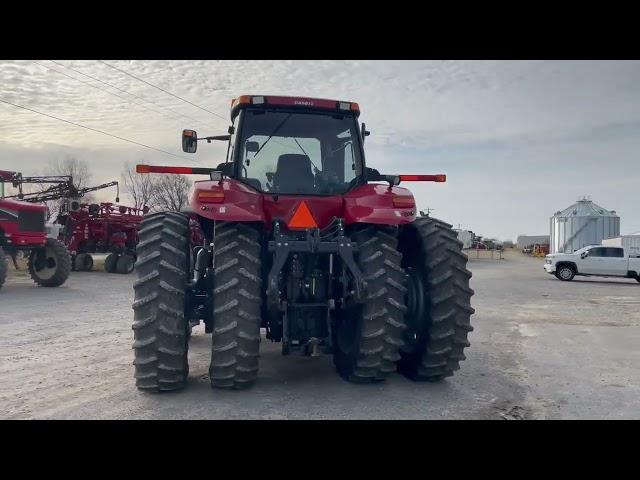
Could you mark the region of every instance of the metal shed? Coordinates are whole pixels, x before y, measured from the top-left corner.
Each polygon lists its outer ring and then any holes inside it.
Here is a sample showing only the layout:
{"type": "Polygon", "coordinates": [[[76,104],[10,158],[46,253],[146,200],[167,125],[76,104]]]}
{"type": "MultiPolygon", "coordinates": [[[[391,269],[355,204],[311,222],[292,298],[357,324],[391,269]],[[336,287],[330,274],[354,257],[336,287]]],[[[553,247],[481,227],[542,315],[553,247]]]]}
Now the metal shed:
{"type": "Polygon", "coordinates": [[[581,199],[566,209],[557,212],[550,220],[550,253],[570,253],[588,245],[600,245],[603,239],[619,236],[620,230],[620,218],[615,211],[610,211],[599,206],[586,197],[581,199]]]}
{"type": "Polygon", "coordinates": [[[551,241],[549,235],[519,235],[517,238],[517,248],[522,249],[529,246],[537,244],[547,244],[551,241]]]}

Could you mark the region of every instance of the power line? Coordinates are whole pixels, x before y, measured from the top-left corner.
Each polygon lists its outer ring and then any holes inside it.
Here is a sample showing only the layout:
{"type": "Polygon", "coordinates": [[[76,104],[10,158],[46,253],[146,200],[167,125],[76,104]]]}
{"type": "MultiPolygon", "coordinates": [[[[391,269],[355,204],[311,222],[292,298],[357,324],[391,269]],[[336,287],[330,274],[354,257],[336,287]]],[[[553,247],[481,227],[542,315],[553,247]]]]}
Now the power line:
{"type": "Polygon", "coordinates": [[[182,101],[187,103],[211,114],[227,122],[229,121],[221,115],[217,113],[200,106],[190,101],[185,99],[151,83],[140,78],[128,72],[108,63],[101,60],[97,60],[101,63],[111,68],[121,72],[139,81],[144,83],[165,93],[182,101]]]}
{"type": "MultiPolygon", "coordinates": [[[[53,60],[49,60],[52,62],[62,67],[70,70],[82,75],[95,81],[99,82],[124,93],[130,95],[143,101],[157,106],[163,108],[172,112],[179,117],[185,118],[196,122],[204,126],[205,123],[192,117],[182,114],[168,107],[164,106],[140,96],[132,93],[93,76],[80,71],[62,64],[53,60]]],[[[153,109],[150,109],[162,115],[166,116],[166,114],[153,109]]],[[[145,108],[149,108],[143,105],[137,104],[145,108]]],[[[176,118],[168,117],[169,118],[175,119],[176,118]]]]}
{"type": "Polygon", "coordinates": [[[150,146],[122,137],[100,130],[80,124],[64,119],[17,104],[5,100],[0,98],[0,102],[22,109],[64,122],[69,124],[89,130],[121,140],[160,152],[174,157],[192,161],[192,160],[182,156],[174,154],[158,148],[150,146]]]}
{"type": "MultiPolygon", "coordinates": [[[[157,110],[149,108],[144,105],[134,102],[132,100],[125,97],[101,88],[88,82],[89,81],[82,80],[67,74],[57,69],[52,68],[41,63],[36,61],[32,61],[42,67],[60,74],[79,82],[80,82],[100,91],[116,97],[121,99],[129,103],[146,109],[160,114],[164,116],[168,116],[165,114],[157,110]]],[[[168,117],[174,120],[176,118],[168,117]]],[[[57,64],[57,62],[52,61],[52,62],[57,64]]]]}

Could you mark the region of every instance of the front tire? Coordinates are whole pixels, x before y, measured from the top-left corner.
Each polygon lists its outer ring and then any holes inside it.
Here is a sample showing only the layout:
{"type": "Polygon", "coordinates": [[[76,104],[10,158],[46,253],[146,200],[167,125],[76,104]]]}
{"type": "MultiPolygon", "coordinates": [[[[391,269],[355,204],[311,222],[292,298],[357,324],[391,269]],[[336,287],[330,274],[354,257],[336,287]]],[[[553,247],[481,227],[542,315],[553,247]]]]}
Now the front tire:
{"type": "Polygon", "coordinates": [[[576,273],[574,268],[569,265],[563,265],[558,267],[555,274],[556,278],[562,281],[570,281],[574,278],[576,273]]]}
{"type": "Polygon", "coordinates": [[[154,391],[166,391],[182,389],[186,384],[188,375],[188,323],[185,319],[185,293],[189,268],[189,218],[184,214],[172,212],[162,212],[145,217],[140,226],[138,250],[139,254],[135,268],[137,278],[134,283],[134,321],[132,327],[134,331],[134,359],[136,385],[139,390],[154,391]]]}
{"type": "Polygon", "coordinates": [[[259,365],[258,361],[259,353],[261,317],[261,286],[262,280],[260,230],[248,224],[225,222],[216,222],[214,229],[214,268],[212,354],[209,372],[212,387],[239,389],[246,388],[253,384],[257,378],[259,365]]]}
{"type": "Polygon", "coordinates": [[[402,335],[405,328],[403,317],[405,310],[404,297],[406,290],[404,283],[404,272],[401,266],[402,255],[397,249],[398,240],[393,230],[377,227],[367,227],[356,232],[351,238],[358,243],[357,263],[367,282],[366,298],[364,304],[342,309],[337,315],[333,341],[334,353],[334,365],[343,379],[356,383],[368,383],[382,380],[396,369],[395,362],[400,359],[399,350],[403,343],[402,335]]]}
{"type": "Polygon", "coordinates": [[[71,258],[69,253],[64,244],[52,238],[48,238],[44,247],[32,251],[29,257],[28,264],[28,270],[32,279],[37,285],[45,287],[57,287],[63,284],[69,276],[71,268],[71,258]]]}
{"type": "Polygon", "coordinates": [[[474,311],[469,300],[474,293],[469,286],[471,272],[466,268],[467,258],[462,251],[462,244],[449,224],[429,217],[420,217],[403,231],[400,242],[400,248],[404,256],[403,266],[407,269],[409,288],[407,298],[408,310],[405,319],[408,328],[405,333],[406,346],[401,353],[402,358],[398,364],[398,370],[408,378],[415,381],[437,381],[452,375],[454,371],[459,369],[459,363],[465,359],[464,349],[470,345],[467,338],[472,329],[470,318],[474,311]]]}

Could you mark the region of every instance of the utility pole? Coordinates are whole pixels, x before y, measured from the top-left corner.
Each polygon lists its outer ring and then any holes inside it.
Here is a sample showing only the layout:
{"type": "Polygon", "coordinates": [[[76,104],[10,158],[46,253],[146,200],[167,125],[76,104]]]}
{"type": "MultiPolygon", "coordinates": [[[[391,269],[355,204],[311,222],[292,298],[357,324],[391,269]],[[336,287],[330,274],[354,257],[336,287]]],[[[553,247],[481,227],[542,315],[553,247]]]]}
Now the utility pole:
{"type": "Polygon", "coordinates": [[[420,215],[423,216],[429,216],[432,211],[434,211],[434,209],[427,207],[426,209],[422,210],[420,210],[420,215]],[[426,214],[425,212],[426,210],[426,214]]]}

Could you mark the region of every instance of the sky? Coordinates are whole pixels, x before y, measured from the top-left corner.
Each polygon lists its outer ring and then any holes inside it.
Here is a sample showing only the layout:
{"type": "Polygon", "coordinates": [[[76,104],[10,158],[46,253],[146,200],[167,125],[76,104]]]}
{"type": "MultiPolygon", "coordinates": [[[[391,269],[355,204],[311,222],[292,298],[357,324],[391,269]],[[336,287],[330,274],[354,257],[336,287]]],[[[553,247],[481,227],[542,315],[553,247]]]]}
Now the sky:
{"type": "MultiPolygon", "coordinates": [[[[549,217],[588,194],[599,205],[621,215],[621,234],[640,231],[640,61],[141,61],[105,61],[120,71],[96,60],[40,60],[36,61],[0,61],[0,99],[178,155],[173,156],[11,106],[0,102],[0,170],[20,171],[25,175],[41,174],[51,160],[73,156],[89,161],[96,183],[119,179],[124,162],[162,164],[215,166],[224,160],[226,146],[220,143],[202,144],[194,155],[182,153],[180,136],[183,129],[194,128],[200,136],[227,134],[230,100],[242,94],[266,94],[326,98],[359,102],[361,118],[371,132],[365,143],[366,163],[384,173],[447,173],[447,183],[405,183],[414,193],[419,209],[432,208],[431,215],[484,236],[514,241],[519,234],[536,235],[549,234],[549,217]],[[195,106],[148,85],[153,84],[202,108],[195,106]],[[149,83],[130,77],[123,70],[149,83]]],[[[98,200],[112,200],[113,192],[100,192],[98,200]]]]}

